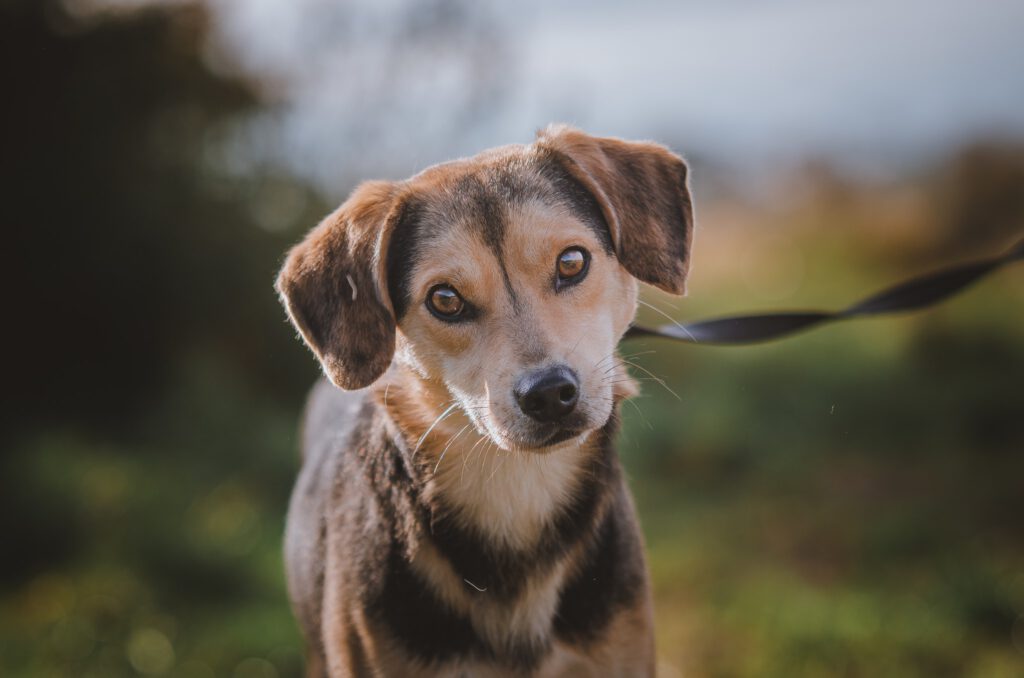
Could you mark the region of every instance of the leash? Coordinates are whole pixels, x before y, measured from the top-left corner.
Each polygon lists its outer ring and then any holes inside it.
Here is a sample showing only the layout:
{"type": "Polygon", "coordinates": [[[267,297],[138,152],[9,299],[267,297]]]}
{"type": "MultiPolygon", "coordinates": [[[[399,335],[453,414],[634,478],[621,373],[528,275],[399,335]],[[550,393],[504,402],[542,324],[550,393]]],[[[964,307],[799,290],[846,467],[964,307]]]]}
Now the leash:
{"type": "Polygon", "coordinates": [[[718,345],[738,345],[769,341],[825,324],[846,319],[890,314],[918,310],[932,306],[960,292],[976,281],[1009,263],[1024,260],[1024,239],[1003,254],[990,258],[948,267],[907,281],[877,293],[840,311],[803,311],[742,315],[709,319],[685,324],[671,324],[654,328],[632,325],[623,338],[660,337],[688,343],[718,345]]]}

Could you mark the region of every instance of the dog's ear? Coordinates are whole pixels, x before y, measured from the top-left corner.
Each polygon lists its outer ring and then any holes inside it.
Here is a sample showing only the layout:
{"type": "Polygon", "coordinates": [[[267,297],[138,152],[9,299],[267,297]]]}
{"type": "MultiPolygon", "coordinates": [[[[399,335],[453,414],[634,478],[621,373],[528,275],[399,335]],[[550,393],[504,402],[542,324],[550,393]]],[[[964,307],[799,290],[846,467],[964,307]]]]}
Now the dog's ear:
{"type": "Polygon", "coordinates": [[[564,168],[586,188],[598,202],[608,225],[619,261],[635,278],[671,293],[684,294],[693,228],[692,204],[687,184],[687,167],[681,158],[662,146],[652,143],[623,141],[619,139],[595,137],[565,125],[553,125],[538,133],[536,145],[554,152],[564,168]]]}
{"type": "Polygon", "coordinates": [[[290,251],[275,285],[291,320],[321,363],[325,373],[334,384],[345,389],[358,389],[370,385],[388,369],[394,353],[396,326],[382,268],[396,212],[398,187],[391,182],[369,182],[359,186],[339,208],[327,217],[290,251]]]}

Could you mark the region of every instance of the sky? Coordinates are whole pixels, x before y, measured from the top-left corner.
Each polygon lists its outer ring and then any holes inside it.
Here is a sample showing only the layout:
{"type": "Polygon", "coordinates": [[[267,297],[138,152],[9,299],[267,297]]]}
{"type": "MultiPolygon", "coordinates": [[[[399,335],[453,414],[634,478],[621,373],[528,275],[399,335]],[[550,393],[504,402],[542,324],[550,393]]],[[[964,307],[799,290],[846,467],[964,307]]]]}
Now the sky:
{"type": "MultiPolygon", "coordinates": [[[[215,32],[208,51],[211,65],[265,80],[274,109],[240,135],[236,148],[239,164],[273,157],[331,194],[345,192],[360,175],[398,178],[432,163],[506,143],[529,142],[535,130],[553,121],[570,122],[597,134],[661,140],[680,152],[739,170],[761,171],[813,157],[871,175],[902,171],[941,156],[976,138],[1024,136],[1024,0],[859,0],[853,3],[804,0],[733,0],[674,2],[543,1],[401,0],[207,0],[215,16],[215,32]]],[[[138,4],[145,0],[89,0],[94,4],[138,4]]]]}

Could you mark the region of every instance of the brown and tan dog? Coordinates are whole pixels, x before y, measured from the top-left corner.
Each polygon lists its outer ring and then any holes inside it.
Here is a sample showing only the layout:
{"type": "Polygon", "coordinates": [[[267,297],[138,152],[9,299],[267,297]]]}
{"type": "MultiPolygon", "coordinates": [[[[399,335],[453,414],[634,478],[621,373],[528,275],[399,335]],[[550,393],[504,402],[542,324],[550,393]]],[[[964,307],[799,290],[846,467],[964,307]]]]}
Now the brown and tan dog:
{"type": "Polygon", "coordinates": [[[307,407],[303,439],[303,466],[290,505],[285,546],[290,597],[309,646],[309,675],[342,676],[652,675],[654,667],[651,601],[642,544],[633,505],[613,446],[620,402],[635,390],[615,348],[636,313],[637,279],[678,295],[684,291],[692,229],[692,212],[685,163],[662,146],[591,136],[569,127],[550,127],[529,146],[507,146],[430,168],[405,182],[366,182],[291,251],[276,283],[289,315],[331,381],[316,385],[307,407]]]}

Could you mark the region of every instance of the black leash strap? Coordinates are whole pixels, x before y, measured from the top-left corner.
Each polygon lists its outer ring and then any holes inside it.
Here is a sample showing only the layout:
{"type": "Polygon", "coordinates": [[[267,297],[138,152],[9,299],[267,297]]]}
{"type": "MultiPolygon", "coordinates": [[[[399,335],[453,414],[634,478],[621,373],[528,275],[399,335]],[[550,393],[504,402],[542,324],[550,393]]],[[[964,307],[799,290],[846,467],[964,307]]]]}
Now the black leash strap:
{"type": "Polygon", "coordinates": [[[961,291],[979,279],[1008,263],[1024,259],[1024,239],[1001,256],[950,267],[913,279],[880,292],[839,311],[798,311],[723,317],[684,324],[673,324],[650,328],[634,325],[626,332],[625,338],[652,336],[662,337],[685,342],[716,345],[739,345],[772,340],[827,323],[850,318],[898,313],[926,308],[942,301],[961,291]]]}

